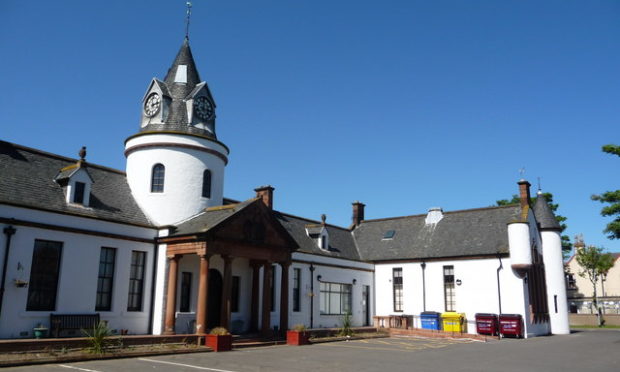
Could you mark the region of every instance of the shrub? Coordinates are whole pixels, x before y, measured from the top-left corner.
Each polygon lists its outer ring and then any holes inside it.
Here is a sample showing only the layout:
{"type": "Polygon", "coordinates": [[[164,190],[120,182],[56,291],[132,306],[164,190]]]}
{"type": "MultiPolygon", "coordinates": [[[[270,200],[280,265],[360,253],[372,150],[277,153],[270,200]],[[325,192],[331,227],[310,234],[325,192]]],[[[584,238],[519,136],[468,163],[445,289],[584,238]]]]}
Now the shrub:
{"type": "Polygon", "coordinates": [[[342,327],[339,331],[339,335],[342,336],[350,336],[354,333],[351,327],[351,314],[352,313],[348,312],[344,314],[342,321],[342,327]]]}
{"type": "Polygon", "coordinates": [[[100,321],[93,327],[92,331],[82,330],[84,334],[88,339],[88,343],[90,344],[89,351],[96,354],[103,354],[109,346],[109,336],[111,335],[111,331],[107,327],[106,322],[100,321]]]}
{"type": "Polygon", "coordinates": [[[303,324],[295,324],[292,329],[295,331],[302,332],[306,331],[307,329],[305,325],[303,324]]]}
{"type": "Polygon", "coordinates": [[[214,327],[210,332],[211,335],[220,335],[218,336],[224,335],[228,335],[230,334],[226,328],[222,327],[214,327]]]}

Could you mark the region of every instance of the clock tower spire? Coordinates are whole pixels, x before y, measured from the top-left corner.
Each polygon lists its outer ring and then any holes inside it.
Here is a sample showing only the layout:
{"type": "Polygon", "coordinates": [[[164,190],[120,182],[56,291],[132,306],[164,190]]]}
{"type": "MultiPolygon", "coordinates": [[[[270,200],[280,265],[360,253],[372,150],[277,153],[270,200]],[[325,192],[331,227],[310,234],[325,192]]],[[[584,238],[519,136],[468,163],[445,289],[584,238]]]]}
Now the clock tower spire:
{"type": "Polygon", "coordinates": [[[208,207],[222,205],[224,169],[228,161],[229,149],[217,139],[215,131],[215,102],[206,82],[201,80],[191,50],[187,35],[163,81],[153,77],[142,100],[142,111],[139,132],[126,140],[125,147],[127,180],[136,201],[151,220],[158,225],[166,225],[175,223],[193,216],[208,207]]]}

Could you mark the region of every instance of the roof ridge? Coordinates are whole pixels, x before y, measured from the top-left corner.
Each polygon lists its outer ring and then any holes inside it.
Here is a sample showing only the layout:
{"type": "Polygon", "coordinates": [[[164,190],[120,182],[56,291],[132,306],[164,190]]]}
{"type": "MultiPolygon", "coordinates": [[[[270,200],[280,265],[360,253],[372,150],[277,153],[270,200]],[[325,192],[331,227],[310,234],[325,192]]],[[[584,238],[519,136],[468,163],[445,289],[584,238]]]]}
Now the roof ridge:
{"type": "MultiPolygon", "coordinates": [[[[31,153],[69,162],[78,163],[79,159],[69,157],[49,152],[18,144],[2,140],[0,140],[0,143],[4,143],[14,147],[31,153]]],[[[102,170],[105,170],[117,173],[122,175],[126,175],[126,172],[120,170],[90,162],[85,161],[82,163],[89,167],[94,168],[98,168],[102,170]]]]}
{"type": "MultiPolygon", "coordinates": [[[[518,207],[520,204],[509,204],[511,205],[497,206],[484,207],[464,209],[451,211],[444,211],[443,214],[451,214],[464,213],[476,211],[497,209],[518,207]]],[[[402,216],[390,217],[374,219],[366,219],[361,221],[362,223],[367,222],[378,222],[392,220],[420,217],[427,216],[427,212],[422,214],[419,214],[402,216]]]]}
{"type": "MultiPolygon", "coordinates": [[[[273,210],[276,212],[281,214],[282,215],[299,219],[304,220],[309,222],[313,222],[319,225],[323,226],[322,222],[308,218],[295,215],[288,213],[282,212],[277,210],[273,210]]],[[[327,226],[339,229],[345,231],[350,232],[351,230],[347,228],[336,225],[331,224],[329,223],[325,223],[325,226],[327,226]]]]}

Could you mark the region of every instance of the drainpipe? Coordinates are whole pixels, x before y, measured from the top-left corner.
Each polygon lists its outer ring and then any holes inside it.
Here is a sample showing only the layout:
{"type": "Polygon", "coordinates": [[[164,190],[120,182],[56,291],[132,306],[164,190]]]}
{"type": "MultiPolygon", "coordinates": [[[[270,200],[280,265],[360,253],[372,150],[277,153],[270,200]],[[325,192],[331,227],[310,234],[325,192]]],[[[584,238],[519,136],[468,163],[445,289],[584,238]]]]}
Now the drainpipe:
{"type": "Polygon", "coordinates": [[[499,315],[502,313],[501,300],[500,277],[500,269],[501,271],[503,269],[503,265],[501,260],[501,256],[500,255],[496,256],[498,257],[499,265],[497,269],[497,283],[498,295],[498,299],[499,315]]]}
{"type": "Polygon", "coordinates": [[[311,276],[311,292],[312,296],[310,296],[310,303],[311,301],[310,308],[310,327],[312,330],[313,326],[313,319],[314,305],[313,307],[314,299],[314,273],[315,269],[312,263],[311,263],[309,268],[311,276]]]}
{"type": "Polygon", "coordinates": [[[425,281],[425,272],[426,264],[424,261],[421,263],[422,273],[423,292],[423,311],[426,311],[426,300],[425,281]]]}
{"type": "Polygon", "coordinates": [[[156,280],[158,257],[158,249],[159,245],[156,237],[153,244],[154,249],[153,260],[153,269],[151,283],[150,308],[148,328],[147,334],[152,334],[153,330],[154,309],[155,299],[156,280]]]}
{"type": "Polygon", "coordinates": [[[9,225],[2,230],[6,236],[5,254],[4,254],[2,279],[0,285],[0,313],[1,315],[2,306],[4,295],[6,279],[7,271],[7,267],[9,255],[10,245],[11,241],[11,237],[15,234],[16,230],[13,226],[9,225]]]}

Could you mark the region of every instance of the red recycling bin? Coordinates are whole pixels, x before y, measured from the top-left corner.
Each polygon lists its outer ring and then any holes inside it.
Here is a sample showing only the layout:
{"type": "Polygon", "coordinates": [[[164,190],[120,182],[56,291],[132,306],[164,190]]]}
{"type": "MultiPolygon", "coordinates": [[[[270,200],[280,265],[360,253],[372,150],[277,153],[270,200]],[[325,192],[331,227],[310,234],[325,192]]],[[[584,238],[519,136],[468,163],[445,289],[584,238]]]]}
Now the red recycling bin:
{"type": "Polygon", "coordinates": [[[503,337],[508,336],[513,336],[517,338],[523,337],[523,325],[522,316],[519,314],[499,314],[499,327],[500,333],[503,337]]]}
{"type": "Polygon", "coordinates": [[[478,334],[489,335],[495,336],[499,334],[498,317],[496,314],[480,313],[475,314],[476,326],[476,330],[478,334]]]}

